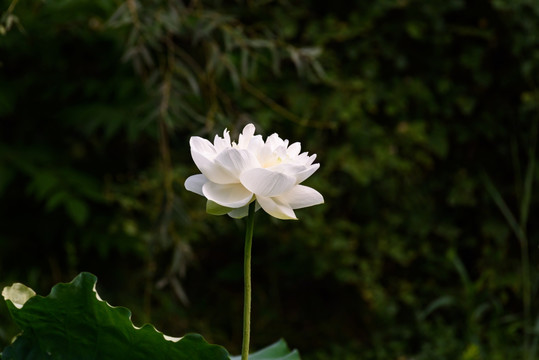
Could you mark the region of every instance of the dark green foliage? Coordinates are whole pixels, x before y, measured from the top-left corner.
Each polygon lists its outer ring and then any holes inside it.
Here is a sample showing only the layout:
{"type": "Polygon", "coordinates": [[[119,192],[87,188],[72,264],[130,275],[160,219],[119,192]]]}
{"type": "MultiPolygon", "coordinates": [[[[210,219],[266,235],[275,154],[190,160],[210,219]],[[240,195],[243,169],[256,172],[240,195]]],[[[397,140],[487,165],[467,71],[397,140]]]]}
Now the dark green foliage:
{"type": "Polygon", "coordinates": [[[8,360],[31,359],[155,359],[214,360],[228,360],[229,356],[226,350],[220,346],[208,344],[199,334],[189,334],[174,341],[168,340],[151,325],[145,325],[137,329],[130,320],[131,314],[128,309],[121,307],[113,307],[99,299],[95,289],[97,278],[89,273],[82,273],[69,284],[56,284],[47,297],[33,296],[26,301],[20,309],[8,298],[7,304],[13,318],[23,331],[13,344],[3,350],[2,357],[8,360]]]}
{"type": "MultiPolygon", "coordinates": [[[[40,292],[85,270],[97,274],[110,302],[127,306],[171,335],[194,331],[238,354],[241,342],[242,262],[243,223],[205,214],[205,200],[183,189],[186,177],[197,172],[190,158],[188,140],[191,135],[211,136],[227,127],[235,134],[248,122],[254,121],[259,132],[302,142],[303,149],[317,155],[322,167],[306,183],[323,193],[327,204],[298,211],[299,222],[276,221],[261,213],[257,215],[253,253],[253,340],[255,350],[283,336],[308,359],[398,359],[493,359],[534,358],[532,324],[536,324],[538,243],[536,181],[539,175],[536,163],[539,5],[529,0],[465,1],[384,0],[355,2],[291,1],[55,1],[2,2],[0,23],[6,31],[0,38],[0,278],[3,286],[17,280],[40,292]]],[[[0,306],[0,339],[5,345],[16,332],[0,306]]]]}

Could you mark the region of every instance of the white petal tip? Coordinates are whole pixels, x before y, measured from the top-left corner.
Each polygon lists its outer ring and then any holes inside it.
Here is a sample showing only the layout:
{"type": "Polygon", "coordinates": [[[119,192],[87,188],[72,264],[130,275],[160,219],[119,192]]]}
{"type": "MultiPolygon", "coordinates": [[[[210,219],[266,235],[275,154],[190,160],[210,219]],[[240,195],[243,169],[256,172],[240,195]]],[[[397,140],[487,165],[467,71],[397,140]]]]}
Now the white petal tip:
{"type": "Polygon", "coordinates": [[[202,174],[196,174],[198,175],[193,175],[186,179],[184,183],[185,188],[189,191],[196,193],[199,195],[204,196],[202,190],[203,185],[209,180],[202,174]]]}

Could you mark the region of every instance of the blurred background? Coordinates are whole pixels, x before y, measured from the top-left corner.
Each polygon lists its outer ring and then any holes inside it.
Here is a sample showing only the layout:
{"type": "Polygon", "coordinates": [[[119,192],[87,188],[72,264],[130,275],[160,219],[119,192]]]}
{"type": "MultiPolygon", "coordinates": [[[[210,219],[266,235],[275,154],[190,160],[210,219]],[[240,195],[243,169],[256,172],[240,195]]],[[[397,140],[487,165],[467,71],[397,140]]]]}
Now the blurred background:
{"type": "MultiPolygon", "coordinates": [[[[205,214],[205,199],[184,189],[184,180],[198,171],[190,158],[188,139],[194,135],[210,138],[228,128],[234,138],[249,121],[265,136],[277,132],[282,137],[301,142],[304,150],[318,155],[321,168],[305,183],[323,193],[326,204],[297,211],[300,221],[278,221],[261,212],[257,213],[253,254],[253,348],[263,347],[283,337],[308,360],[337,359],[536,359],[539,328],[537,300],[539,242],[536,151],[539,98],[539,2],[532,0],[383,0],[354,2],[309,0],[182,1],[178,0],[0,0],[0,287],[20,281],[45,296],[56,282],[68,282],[83,270],[98,275],[98,291],[110,304],[130,307],[136,326],[148,322],[172,337],[194,331],[238,354],[241,346],[243,221],[205,214]]],[[[18,331],[2,302],[0,306],[0,348],[4,347],[18,331]]]]}

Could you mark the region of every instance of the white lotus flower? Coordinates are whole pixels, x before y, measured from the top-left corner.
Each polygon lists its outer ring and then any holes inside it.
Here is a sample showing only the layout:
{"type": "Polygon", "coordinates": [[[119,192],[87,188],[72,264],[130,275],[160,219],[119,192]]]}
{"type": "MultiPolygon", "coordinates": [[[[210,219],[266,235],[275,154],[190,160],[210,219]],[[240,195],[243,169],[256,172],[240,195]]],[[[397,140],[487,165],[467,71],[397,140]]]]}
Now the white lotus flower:
{"type": "Polygon", "coordinates": [[[301,144],[297,142],[290,145],[288,140],[283,140],[276,134],[270,135],[264,143],[261,135],[254,135],[255,129],[254,124],[249,124],[244,127],[237,143],[231,142],[229,132],[225,130],[222,137],[216,135],[213,144],[207,140],[196,136],[190,138],[191,155],[201,174],[190,176],[185,182],[186,189],[208,198],[207,211],[213,214],[223,214],[228,213],[231,217],[240,218],[247,215],[249,202],[257,201],[257,211],[260,207],[270,215],[280,219],[297,219],[294,210],[323,203],[324,199],[318,191],[300,184],[319,168],[319,163],[313,164],[316,155],[309,156],[307,152],[301,153],[301,144]]]}

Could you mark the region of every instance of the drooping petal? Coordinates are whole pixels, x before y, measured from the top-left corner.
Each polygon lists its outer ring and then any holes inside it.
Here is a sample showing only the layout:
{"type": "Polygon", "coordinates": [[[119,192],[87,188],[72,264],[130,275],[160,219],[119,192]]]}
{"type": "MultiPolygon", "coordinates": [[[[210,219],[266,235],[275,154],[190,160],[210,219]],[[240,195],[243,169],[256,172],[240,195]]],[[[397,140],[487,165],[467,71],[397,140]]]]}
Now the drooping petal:
{"type": "Polygon", "coordinates": [[[302,182],[311,176],[320,166],[321,165],[317,163],[309,166],[303,171],[296,174],[296,178],[297,180],[296,184],[298,184],[302,182]]]}
{"type": "Polygon", "coordinates": [[[301,185],[297,185],[290,190],[286,193],[276,198],[282,203],[287,203],[293,209],[298,209],[312,206],[324,203],[324,198],[319,192],[312,188],[305,186],[301,185]]]}
{"type": "Polygon", "coordinates": [[[257,195],[268,197],[276,196],[284,193],[290,190],[296,183],[296,177],[281,173],[262,168],[254,168],[244,171],[240,176],[240,181],[246,188],[257,195]]]}
{"type": "Polygon", "coordinates": [[[270,215],[274,217],[279,219],[286,220],[290,219],[297,220],[297,219],[293,210],[288,204],[281,202],[278,198],[274,198],[259,196],[257,196],[257,200],[262,208],[270,215]]]}
{"type": "Polygon", "coordinates": [[[239,180],[240,175],[243,171],[257,167],[261,167],[254,154],[245,149],[241,149],[231,148],[225,150],[221,153],[215,158],[215,163],[220,165],[233,175],[239,180]]]}
{"type": "Polygon", "coordinates": [[[202,196],[204,196],[202,189],[203,185],[209,180],[202,174],[196,174],[198,175],[193,175],[187,178],[184,184],[185,188],[188,190],[198,194],[202,196]]]}
{"type": "Polygon", "coordinates": [[[194,136],[190,138],[190,145],[191,151],[196,151],[207,156],[207,157],[212,158],[215,156],[216,152],[214,146],[211,142],[206,139],[196,136],[194,136]]]}
{"type": "Polygon", "coordinates": [[[210,200],[222,206],[230,208],[239,208],[249,203],[254,194],[238,183],[234,184],[217,184],[212,182],[208,182],[203,185],[202,191],[205,197],[210,200]]]}
{"type": "Polygon", "coordinates": [[[212,160],[197,151],[192,149],[191,153],[193,160],[200,171],[212,182],[220,184],[224,184],[237,183],[238,181],[237,177],[232,174],[225,168],[219,164],[217,164],[212,160]]]}

